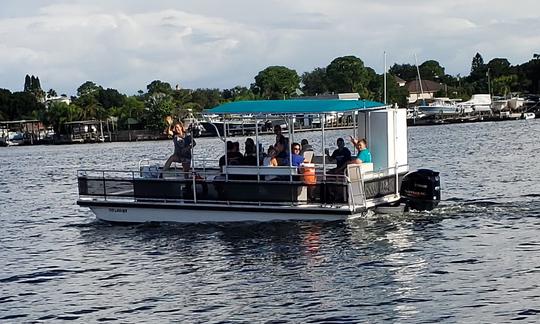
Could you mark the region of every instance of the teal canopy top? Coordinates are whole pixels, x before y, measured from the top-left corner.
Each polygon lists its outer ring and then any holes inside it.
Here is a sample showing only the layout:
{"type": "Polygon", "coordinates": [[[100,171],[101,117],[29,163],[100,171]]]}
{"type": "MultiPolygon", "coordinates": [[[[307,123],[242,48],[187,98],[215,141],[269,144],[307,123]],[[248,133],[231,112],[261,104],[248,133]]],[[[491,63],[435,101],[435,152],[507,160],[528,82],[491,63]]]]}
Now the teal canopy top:
{"type": "Polygon", "coordinates": [[[306,99],[304,100],[271,100],[249,101],[241,101],[226,103],[206,111],[206,113],[213,114],[251,114],[255,115],[274,114],[312,114],[327,113],[348,112],[358,110],[380,108],[386,107],[383,103],[365,100],[340,100],[336,99],[326,100],[316,100],[306,99]]]}

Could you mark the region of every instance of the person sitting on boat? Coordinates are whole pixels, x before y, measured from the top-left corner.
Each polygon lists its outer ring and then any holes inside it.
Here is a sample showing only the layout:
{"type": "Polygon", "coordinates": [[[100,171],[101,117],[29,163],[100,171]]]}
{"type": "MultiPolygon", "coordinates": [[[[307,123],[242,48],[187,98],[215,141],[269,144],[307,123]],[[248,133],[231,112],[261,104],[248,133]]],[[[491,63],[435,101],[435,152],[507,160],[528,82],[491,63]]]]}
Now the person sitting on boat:
{"type": "MultiPolygon", "coordinates": [[[[269,146],[267,155],[263,160],[263,166],[266,167],[275,167],[279,165],[277,159],[276,160],[277,151],[273,146],[269,146]]],[[[263,179],[267,181],[272,180],[278,179],[278,176],[268,175],[264,176],[263,179]]]]}
{"type": "Polygon", "coordinates": [[[278,162],[276,158],[277,152],[275,148],[271,146],[268,149],[268,155],[264,158],[263,162],[263,166],[272,167],[278,166],[278,162]]]}
{"type": "Polygon", "coordinates": [[[227,141],[226,146],[226,148],[227,154],[222,156],[219,160],[219,166],[221,170],[223,170],[223,166],[226,165],[240,165],[242,161],[243,157],[241,153],[238,150],[239,145],[234,145],[236,144],[231,141],[227,141]]]}
{"type": "Polygon", "coordinates": [[[281,137],[283,137],[282,133],[282,129],[280,125],[275,125],[274,128],[274,133],[276,136],[276,143],[280,142],[281,137]]]}
{"type": "Polygon", "coordinates": [[[276,151],[276,158],[280,166],[281,165],[285,165],[284,161],[289,158],[288,157],[289,153],[284,143],[282,142],[278,142],[273,146],[276,151]]]}
{"type": "Polygon", "coordinates": [[[291,146],[291,160],[289,164],[289,156],[287,156],[285,160],[284,158],[283,165],[286,166],[290,166],[288,165],[299,167],[304,162],[304,158],[303,156],[299,154],[301,149],[301,147],[299,143],[293,143],[291,146]]]}
{"type": "Polygon", "coordinates": [[[310,145],[307,139],[302,139],[301,142],[301,148],[300,155],[304,155],[304,153],[310,151],[314,151],[312,145],[310,145]]]}
{"type": "Polygon", "coordinates": [[[332,161],[336,161],[336,168],[328,171],[331,173],[335,173],[338,171],[342,171],[346,165],[351,159],[351,153],[349,149],[345,147],[345,143],[343,138],[338,138],[335,144],[339,147],[333,151],[332,155],[329,154],[329,150],[325,148],[325,153],[328,158],[332,161]]]}
{"type": "Polygon", "coordinates": [[[245,153],[242,160],[242,164],[245,165],[249,165],[256,166],[257,164],[257,156],[255,143],[252,138],[247,138],[245,144],[245,153]]]}
{"type": "Polygon", "coordinates": [[[233,145],[234,146],[232,141],[227,141],[226,144],[226,154],[220,157],[219,162],[218,161],[220,169],[223,170],[223,167],[226,163],[226,156],[228,159],[228,157],[231,153],[233,149],[233,145]]]}
{"type": "Polygon", "coordinates": [[[242,164],[242,161],[244,156],[240,151],[240,144],[237,140],[237,142],[233,142],[233,150],[231,156],[230,161],[235,161],[232,163],[242,164]]]}
{"type": "Polygon", "coordinates": [[[167,131],[167,134],[173,138],[174,148],[174,152],[168,159],[165,163],[163,170],[166,171],[170,168],[170,166],[173,162],[177,162],[182,163],[182,168],[185,173],[189,171],[191,163],[191,150],[195,143],[190,135],[187,134],[183,126],[182,122],[178,121],[170,126],[167,131]]]}
{"type": "Polygon", "coordinates": [[[276,140],[274,146],[273,144],[274,148],[278,149],[278,158],[285,158],[287,154],[288,156],[288,151],[289,141],[287,137],[286,137],[282,134],[282,130],[280,125],[275,125],[274,128],[274,132],[276,135],[276,140]],[[278,144],[282,144],[284,148],[284,150],[279,151],[278,146],[278,144]]]}
{"type": "Polygon", "coordinates": [[[360,139],[356,139],[351,136],[350,138],[351,142],[358,151],[357,157],[351,161],[356,164],[365,163],[372,163],[371,153],[367,147],[367,142],[364,138],[360,139]]]}

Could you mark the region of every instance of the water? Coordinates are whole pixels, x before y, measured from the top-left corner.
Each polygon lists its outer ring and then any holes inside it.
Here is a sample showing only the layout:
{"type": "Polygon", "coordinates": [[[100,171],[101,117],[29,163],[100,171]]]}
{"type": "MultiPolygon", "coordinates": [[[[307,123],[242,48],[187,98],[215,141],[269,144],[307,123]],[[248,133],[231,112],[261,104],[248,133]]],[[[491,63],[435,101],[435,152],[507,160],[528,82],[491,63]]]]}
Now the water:
{"type": "MultiPolygon", "coordinates": [[[[88,209],[77,207],[76,169],[80,168],[133,169],[141,158],[166,159],[173,147],[169,141],[63,146],[45,146],[0,148],[0,216],[0,322],[7,323],[72,320],[76,322],[267,322],[437,322],[484,323],[517,321],[527,323],[540,321],[540,167],[537,160],[540,150],[540,120],[409,128],[410,162],[412,167],[428,167],[441,171],[444,200],[439,209],[429,213],[414,213],[396,217],[372,215],[364,219],[343,223],[285,223],[226,225],[163,225],[113,226],[96,221],[88,209]]],[[[220,149],[202,150],[208,144],[219,144],[217,139],[198,139],[198,153],[214,158],[222,154],[220,149]]],[[[296,135],[309,138],[316,148],[321,145],[317,134],[296,135]]],[[[332,131],[327,142],[333,143],[342,132],[332,131]]]]}

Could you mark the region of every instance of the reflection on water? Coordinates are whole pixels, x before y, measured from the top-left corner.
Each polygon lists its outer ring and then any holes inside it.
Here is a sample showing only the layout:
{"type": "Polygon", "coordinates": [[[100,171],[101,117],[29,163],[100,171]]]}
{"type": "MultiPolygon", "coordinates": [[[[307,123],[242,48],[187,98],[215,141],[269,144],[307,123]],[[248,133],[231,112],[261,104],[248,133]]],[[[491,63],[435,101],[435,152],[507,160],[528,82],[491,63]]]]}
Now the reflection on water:
{"type": "MultiPolygon", "coordinates": [[[[0,322],[21,322],[74,320],[78,322],[112,321],[129,322],[173,321],[192,322],[259,322],[269,320],[296,322],[506,322],[513,320],[537,323],[539,314],[540,240],[536,232],[540,226],[540,190],[535,152],[540,152],[540,144],[536,140],[540,127],[539,121],[512,122],[409,128],[411,167],[428,167],[441,171],[443,183],[443,200],[441,207],[431,212],[405,214],[401,216],[373,215],[347,222],[327,223],[293,222],[261,224],[150,225],[118,226],[97,222],[89,211],[74,204],[77,194],[75,175],[77,169],[91,167],[109,169],[135,168],[140,158],[165,160],[173,149],[170,142],[109,143],[97,145],[0,148],[0,163],[3,169],[0,178],[0,214],[4,223],[0,230],[1,289],[0,296],[0,322]],[[513,143],[501,150],[499,144],[501,137],[513,143]]],[[[208,144],[220,144],[217,139],[199,139],[199,154],[214,159],[223,153],[219,149],[202,149],[208,144]]],[[[311,134],[301,134],[319,148],[320,138],[311,134]]],[[[332,143],[344,133],[333,131],[326,143],[332,143]]]]}

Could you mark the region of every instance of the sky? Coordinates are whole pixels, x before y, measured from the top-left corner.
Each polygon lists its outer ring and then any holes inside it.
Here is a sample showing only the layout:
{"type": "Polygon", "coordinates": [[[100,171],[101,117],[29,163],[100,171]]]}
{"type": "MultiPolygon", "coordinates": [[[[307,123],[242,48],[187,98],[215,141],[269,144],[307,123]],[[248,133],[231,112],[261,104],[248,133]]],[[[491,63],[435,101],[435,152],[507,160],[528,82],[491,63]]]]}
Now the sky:
{"type": "Polygon", "coordinates": [[[326,67],[334,58],[354,54],[379,73],[383,73],[385,51],[388,67],[395,63],[415,64],[415,53],[419,63],[432,59],[437,60],[452,75],[469,75],[472,57],[479,51],[486,63],[493,58],[506,58],[514,65],[529,61],[535,53],[540,53],[540,0],[454,0],[450,1],[390,0],[262,0],[212,0],[2,0],[0,11],[0,88],[22,92],[25,74],[38,76],[45,91],[53,89],[59,94],[74,95],[80,85],[89,80],[105,88],[113,88],[128,95],[136,94],[155,79],[185,88],[231,88],[238,85],[249,87],[258,73],[268,66],[279,65],[296,70],[299,75],[318,67],[326,67]]]}

